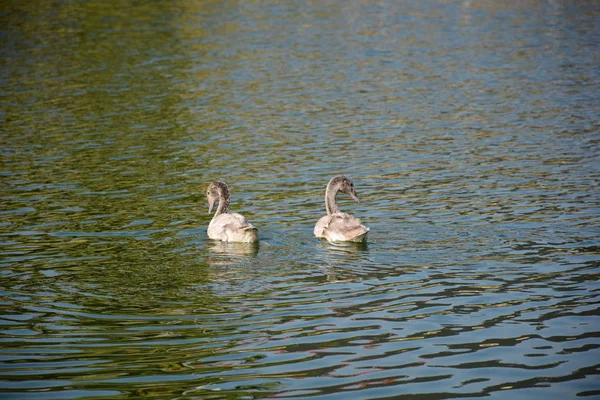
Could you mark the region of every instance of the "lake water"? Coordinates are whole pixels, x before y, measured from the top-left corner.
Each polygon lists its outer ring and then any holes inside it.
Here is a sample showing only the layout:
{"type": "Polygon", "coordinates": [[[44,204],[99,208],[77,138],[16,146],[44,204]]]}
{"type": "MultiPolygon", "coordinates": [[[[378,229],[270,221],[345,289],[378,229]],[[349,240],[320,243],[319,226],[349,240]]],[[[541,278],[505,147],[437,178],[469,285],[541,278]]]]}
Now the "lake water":
{"type": "Polygon", "coordinates": [[[321,2],[87,1],[8,1],[0,9],[1,154],[0,267],[0,397],[8,399],[237,399],[264,398],[375,399],[525,398],[530,399],[600,397],[600,3],[596,1],[325,1],[321,2]],[[366,246],[334,246],[313,238],[312,227],[325,212],[323,197],[328,179],[342,173],[354,178],[361,204],[340,195],[340,208],[360,218],[371,229],[366,246]],[[259,246],[230,245],[208,241],[205,188],[214,178],[228,182],[232,193],[232,211],[243,213],[259,230],[259,246]]]}

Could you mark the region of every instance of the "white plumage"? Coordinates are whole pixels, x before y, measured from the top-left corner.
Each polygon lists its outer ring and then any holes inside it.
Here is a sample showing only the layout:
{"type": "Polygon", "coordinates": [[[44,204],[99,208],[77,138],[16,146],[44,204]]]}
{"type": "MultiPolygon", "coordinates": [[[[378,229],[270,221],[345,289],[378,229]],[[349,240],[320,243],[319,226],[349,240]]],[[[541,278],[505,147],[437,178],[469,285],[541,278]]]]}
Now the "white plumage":
{"type": "Polygon", "coordinates": [[[234,213],[228,214],[227,212],[230,202],[230,194],[227,185],[223,182],[212,182],[207,189],[207,196],[209,207],[209,214],[217,200],[219,205],[211,221],[207,230],[207,234],[209,238],[228,242],[254,242],[258,241],[258,229],[248,222],[244,216],[238,213],[234,213]]]}
{"type": "Polygon", "coordinates": [[[315,236],[319,238],[324,238],[331,242],[342,242],[346,241],[355,242],[361,242],[365,240],[366,236],[370,229],[362,224],[359,219],[349,214],[340,212],[335,200],[337,193],[340,192],[348,194],[355,200],[359,202],[353,183],[350,179],[344,176],[336,176],[329,181],[326,190],[325,201],[327,214],[320,219],[315,226],[314,231],[315,236]]]}

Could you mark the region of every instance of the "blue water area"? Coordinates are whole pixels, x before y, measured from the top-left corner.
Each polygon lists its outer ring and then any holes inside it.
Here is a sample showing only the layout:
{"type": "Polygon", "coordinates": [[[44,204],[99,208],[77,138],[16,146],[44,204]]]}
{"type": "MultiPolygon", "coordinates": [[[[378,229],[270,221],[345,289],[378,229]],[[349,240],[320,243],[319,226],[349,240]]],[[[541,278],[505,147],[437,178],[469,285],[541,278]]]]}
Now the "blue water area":
{"type": "Polygon", "coordinates": [[[398,1],[253,2],[56,0],[5,3],[0,9],[0,397],[8,399],[236,399],[269,398],[371,399],[563,399],[600,397],[600,159],[600,3],[596,1],[398,1]],[[332,244],[314,237],[312,228],[325,213],[325,188],[331,177],[344,174],[352,179],[361,203],[339,193],[338,205],[371,229],[364,244],[332,244]],[[227,182],[231,195],[230,211],[241,213],[259,230],[258,244],[225,243],[208,239],[207,187],[213,179],[227,182]]]}

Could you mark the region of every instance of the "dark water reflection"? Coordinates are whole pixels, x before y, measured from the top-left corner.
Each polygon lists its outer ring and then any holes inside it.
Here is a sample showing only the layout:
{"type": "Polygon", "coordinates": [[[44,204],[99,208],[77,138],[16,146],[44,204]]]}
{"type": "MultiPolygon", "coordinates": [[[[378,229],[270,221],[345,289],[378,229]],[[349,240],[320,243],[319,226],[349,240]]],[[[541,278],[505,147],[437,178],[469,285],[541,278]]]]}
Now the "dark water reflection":
{"type": "Polygon", "coordinates": [[[1,151],[0,270],[0,397],[13,399],[322,397],[327,398],[569,398],[600,395],[598,299],[600,264],[599,193],[600,7],[594,1],[566,2],[544,1],[509,2],[473,1],[270,3],[178,1],[172,2],[8,2],[0,10],[1,151]],[[371,229],[367,245],[333,246],[312,237],[313,224],[324,214],[323,193],[327,179],[340,172],[354,178],[362,203],[341,199],[341,208],[360,217],[371,229]],[[232,210],[243,212],[261,231],[259,245],[216,244],[206,239],[207,213],[203,192],[208,181],[219,177],[232,188],[232,210]]]}

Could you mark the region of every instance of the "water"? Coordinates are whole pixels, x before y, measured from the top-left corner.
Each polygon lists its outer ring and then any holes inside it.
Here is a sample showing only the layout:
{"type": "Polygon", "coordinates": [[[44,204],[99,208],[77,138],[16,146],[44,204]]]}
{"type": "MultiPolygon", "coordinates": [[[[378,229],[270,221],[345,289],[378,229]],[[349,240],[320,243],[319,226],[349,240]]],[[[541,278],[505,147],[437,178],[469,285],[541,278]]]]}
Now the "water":
{"type": "Polygon", "coordinates": [[[567,398],[600,396],[599,253],[600,8],[597,2],[390,1],[266,2],[104,2],[95,1],[5,2],[0,15],[1,93],[0,346],[0,397],[10,399],[150,398],[160,399],[338,398],[567,398]],[[313,224],[325,213],[323,195],[328,179],[341,172],[353,178],[362,202],[340,197],[340,208],[359,217],[372,230],[365,246],[333,246],[312,237],[313,224]],[[230,245],[207,241],[206,185],[215,178],[227,181],[233,194],[232,210],[243,213],[260,230],[259,246],[230,245]]]}

